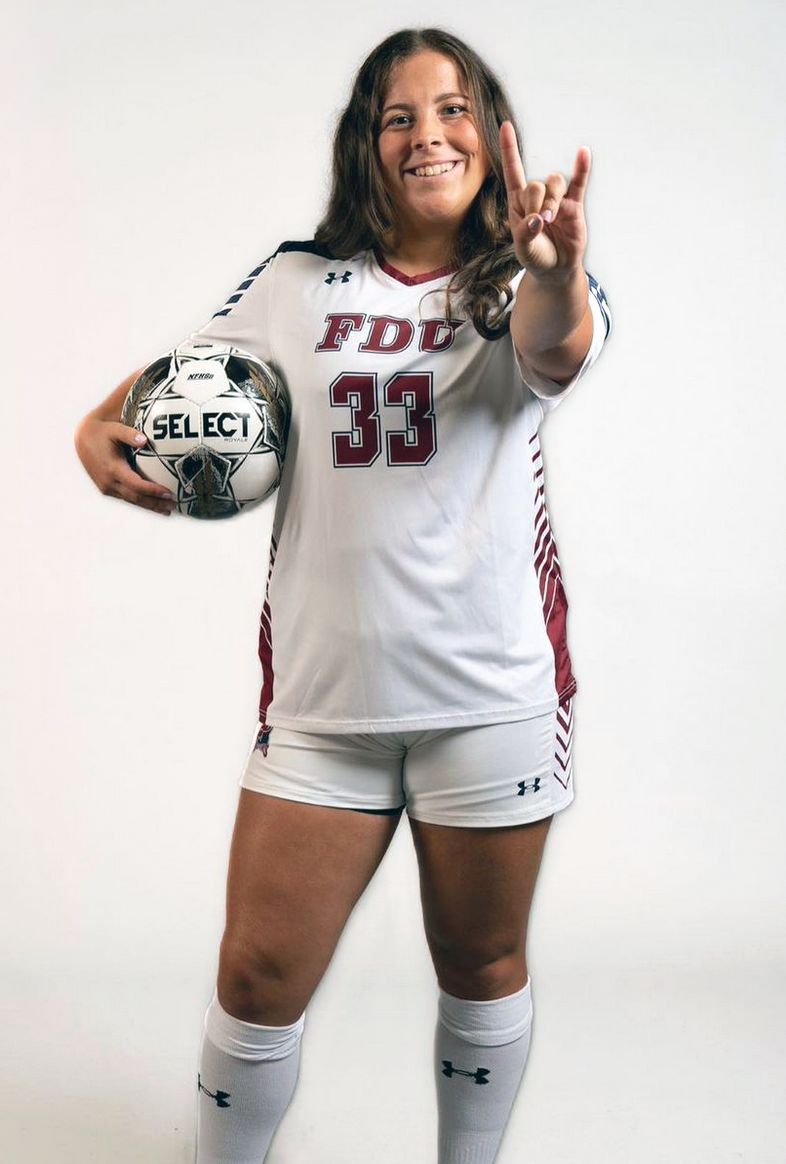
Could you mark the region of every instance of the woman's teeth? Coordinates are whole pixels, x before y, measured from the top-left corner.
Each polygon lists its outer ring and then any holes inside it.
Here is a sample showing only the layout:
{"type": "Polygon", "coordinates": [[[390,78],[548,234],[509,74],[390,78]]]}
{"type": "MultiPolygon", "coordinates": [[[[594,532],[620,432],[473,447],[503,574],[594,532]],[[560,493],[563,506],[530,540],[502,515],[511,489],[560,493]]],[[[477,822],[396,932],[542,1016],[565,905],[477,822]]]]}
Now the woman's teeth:
{"type": "Polygon", "coordinates": [[[415,176],[422,177],[438,175],[450,171],[456,164],[455,160],[454,162],[445,163],[433,166],[429,165],[416,168],[414,171],[415,176]]]}

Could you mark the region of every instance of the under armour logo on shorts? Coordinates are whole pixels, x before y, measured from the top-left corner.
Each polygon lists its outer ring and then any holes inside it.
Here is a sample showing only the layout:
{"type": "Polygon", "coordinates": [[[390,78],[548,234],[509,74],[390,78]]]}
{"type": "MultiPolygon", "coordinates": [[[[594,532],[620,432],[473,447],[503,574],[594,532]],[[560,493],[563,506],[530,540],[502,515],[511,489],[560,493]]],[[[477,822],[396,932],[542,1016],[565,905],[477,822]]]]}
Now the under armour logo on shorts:
{"type": "Polygon", "coordinates": [[[518,795],[521,796],[525,795],[529,791],[536,792],[540,791],[541,779],[539,776],[530,781],[525,780],[518,783],[519,790],[518,795]]]}
{"type": "Polygon", "coordinates": [[[490,1069],[482,1068],[478,1068],[475,1072],[471,1072],[455,1068],[451,1061],[443,1061],[442,1074],[450,1078],[454,1075],[460,1075],[475,1079],[476,1084],[480,1085],[489,1083],[488,1077],[490,1073],[490,1069]]]}

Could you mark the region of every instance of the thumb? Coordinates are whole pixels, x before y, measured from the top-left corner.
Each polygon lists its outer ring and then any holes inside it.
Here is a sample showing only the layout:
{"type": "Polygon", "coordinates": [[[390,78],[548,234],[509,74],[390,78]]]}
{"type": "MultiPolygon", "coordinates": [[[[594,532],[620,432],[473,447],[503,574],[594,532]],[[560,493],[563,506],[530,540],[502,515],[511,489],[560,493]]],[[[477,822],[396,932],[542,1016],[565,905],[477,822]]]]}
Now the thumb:
{"type": "Polygon", "coordinates": [[[526,224],[529,232],[532,237],[536,237],[543,228],[544,224],[542,217],[538,214],[534,214],[528,218],[526,224]]]}

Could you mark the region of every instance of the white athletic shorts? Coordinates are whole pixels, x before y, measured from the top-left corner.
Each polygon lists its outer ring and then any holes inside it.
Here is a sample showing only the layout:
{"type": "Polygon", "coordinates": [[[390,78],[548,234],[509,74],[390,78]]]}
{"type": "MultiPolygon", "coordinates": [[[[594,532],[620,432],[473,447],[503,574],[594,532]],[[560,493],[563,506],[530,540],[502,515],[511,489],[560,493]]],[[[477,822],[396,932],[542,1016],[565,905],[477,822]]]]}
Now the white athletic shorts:
{"type": "Polygon", "coordinates": [[[393,815],[405,808],[411,818],[433,824],[469,827],[509,826],[542,819],[568,806],[573,798],[572,748],[573,732],[573,700],[568,700],[552,713],[514,722],[433,730],[355,734],[315,734],[258,725],[240,783],[242,787],[280,798],[333,807],[393,815]]]}

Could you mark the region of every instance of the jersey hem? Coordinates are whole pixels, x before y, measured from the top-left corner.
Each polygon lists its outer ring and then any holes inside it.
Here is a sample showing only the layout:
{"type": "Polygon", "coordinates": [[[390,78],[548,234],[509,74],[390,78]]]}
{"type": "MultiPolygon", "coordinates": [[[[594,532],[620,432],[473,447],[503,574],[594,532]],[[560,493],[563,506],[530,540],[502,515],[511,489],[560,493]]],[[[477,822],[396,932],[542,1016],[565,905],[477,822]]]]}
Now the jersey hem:
{"type": "Polygon", "coordinates": [[[498,709],[482,713],[468,711],[410,718],[401,718],[329,721],[311,718],[286,716],[275,713],[266,717],[266,725],[272,727],[280,726],[291,730],[310,731],[325,733],[370,733],[403,730],[413,731],[511,722],[533,718],[553,712],[568,698],[574,694],[576,687],[574,683],[545,703],[498,709]]]}

